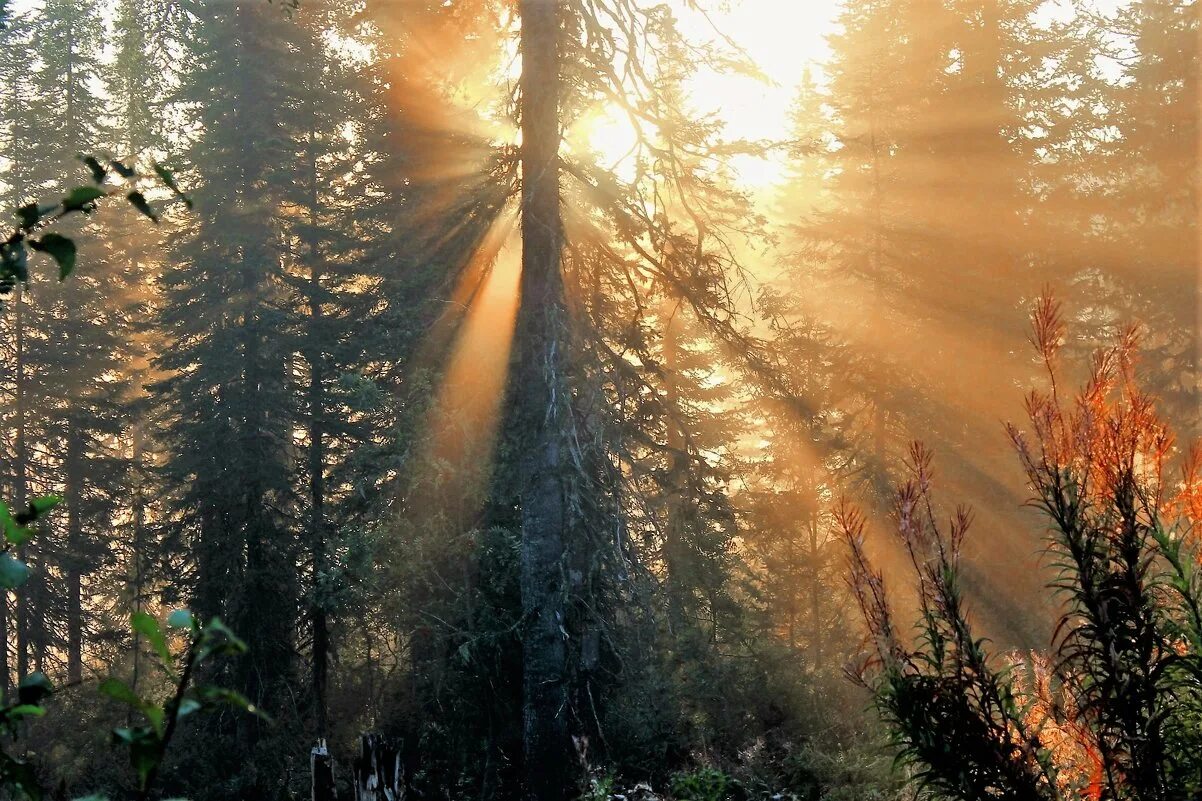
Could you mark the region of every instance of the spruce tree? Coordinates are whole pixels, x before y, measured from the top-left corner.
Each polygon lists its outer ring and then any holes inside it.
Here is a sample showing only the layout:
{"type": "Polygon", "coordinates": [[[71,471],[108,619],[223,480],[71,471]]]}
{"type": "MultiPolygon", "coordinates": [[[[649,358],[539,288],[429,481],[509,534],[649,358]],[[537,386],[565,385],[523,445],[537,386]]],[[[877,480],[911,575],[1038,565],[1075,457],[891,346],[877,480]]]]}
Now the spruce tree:
{"type": "Polygon", "coordinates": [[[290,702],[298,674],[296,647],[300,599],[299,532],[294,524],[296,502],[289,457],[292,445],[293,398],[290,385],[285,273],[287,245],[280,231],[282,207],[294,185],[298,143],[289,137],[288,116],[301,64],[292,43],[297,32],[280,9],[270,5],[214,2],[196,5],[181,96],[198,131],[187,157],[195,208],[159,280],[163,297],[158,326],[169,343],[154,363],[167,376],[154,386],[156,399],[170,410],[166,468],[173,487],[177,536],[188,543],[191,606],[203,620],[217,615],[254,646],[225,680],[277,721],[270,729],[262,720],[218,721],[210,736],[194,742],[185,781],[191,786],[208,783],[215,793],[272,797],[283,792],[283,759],[294,743],[296,719],[290,702]]]}

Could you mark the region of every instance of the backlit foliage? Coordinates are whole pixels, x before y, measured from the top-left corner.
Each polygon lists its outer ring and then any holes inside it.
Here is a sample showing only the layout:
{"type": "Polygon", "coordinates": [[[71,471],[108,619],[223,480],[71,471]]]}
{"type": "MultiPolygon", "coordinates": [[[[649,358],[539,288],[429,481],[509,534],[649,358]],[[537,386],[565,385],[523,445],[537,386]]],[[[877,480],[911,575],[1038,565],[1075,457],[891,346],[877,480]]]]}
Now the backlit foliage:
{"type": "Polygon", "coordinates": [[[1188,504],[1197,491],[1193,458],[1187,460],[1182,482],[1168,472],[1174,450],[1172,437],[1136,378],[1137,337],[1133,329],[1095,356],[1083,387],[1071,394],[1057,357],[1066,333],[1058,303],[1044,296],[1033,313],[1033,342],[1046,371],[1046,387],[1027,396],[1028,428],[1007,427],[1033,492],[1032,502],[1050,523],[1051,586],[1065,603],[1050,655],[1033,657],[1028,667],[993,660],[974,633],[964,602],[959,559],[970,516],[962,510],[942,524],[933,508],[931,456],[918,444],[911,451],[912,480],[897,492],[894,520],[918,581],[920,620],[916,644],[897,626],[880,577],[865,555],[863,519],[853,510],[843,510],[841,524],[851,550],[853,584],[872,637],[874,657],[857,670],[891,723],[901,751],[931,788],[950,798],[1190,798],[1197,791],[1202,687],[1197,549],[1188,504]]]}

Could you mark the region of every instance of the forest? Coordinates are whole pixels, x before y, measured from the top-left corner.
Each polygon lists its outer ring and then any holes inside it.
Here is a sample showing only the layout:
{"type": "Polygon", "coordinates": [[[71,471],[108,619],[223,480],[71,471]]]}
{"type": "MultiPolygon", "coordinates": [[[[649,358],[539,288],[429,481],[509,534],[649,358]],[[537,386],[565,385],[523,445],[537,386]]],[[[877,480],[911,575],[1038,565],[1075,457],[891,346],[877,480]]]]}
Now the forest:
{"type": "Polygon", "coordinates": [[[1202,245],[1197,225],[1202,144],[1197,0],[0,0],[0,800],[261,801],[1184,801],[1202,798],[1202,245]]]}

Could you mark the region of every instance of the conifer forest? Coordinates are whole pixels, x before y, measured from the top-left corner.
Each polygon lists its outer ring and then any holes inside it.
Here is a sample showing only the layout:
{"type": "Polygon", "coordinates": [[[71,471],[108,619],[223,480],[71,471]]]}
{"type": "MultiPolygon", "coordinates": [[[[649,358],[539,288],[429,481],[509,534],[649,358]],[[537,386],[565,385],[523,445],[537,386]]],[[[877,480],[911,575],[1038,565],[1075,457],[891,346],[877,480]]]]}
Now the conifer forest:
{"type": "Polygon", "coordinates": [[[1202,153],[1199,0],[0,0],[0,801],[1202,801],[1202,153]]]}

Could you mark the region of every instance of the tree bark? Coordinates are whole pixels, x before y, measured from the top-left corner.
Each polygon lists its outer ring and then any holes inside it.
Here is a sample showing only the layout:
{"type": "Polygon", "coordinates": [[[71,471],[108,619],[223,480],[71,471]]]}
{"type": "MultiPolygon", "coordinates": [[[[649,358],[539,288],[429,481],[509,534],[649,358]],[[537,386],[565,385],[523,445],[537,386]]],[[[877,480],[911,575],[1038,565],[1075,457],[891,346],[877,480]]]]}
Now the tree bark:
{"type": "Polygon", "coordinates": [[[325,740],[321,738],[311,752],[311,801],[336,801],[337,797],[334,770],[334,764],[325,740]]]}
{"type": "Polygon", "coordinates": [[[572,771],[568,724],[567,661],[567,587],[564,575],[568,520],[565,490],[567,478],[563,430],[567,423],[566,314],[561,267],[562,233],[559,191],[559,0],[520,0],[521,38],[522,222],[523,266],[518,331],[520,366],[515,393],[520,436],[524,442],[520,579],[523,620],[523,794],[530,801],[560,801],[569,797],[572,771]]]}
{"type": "Polygon", "coordinates": [[[354,762],[354,801],[399,801],[405,797],[399,750],[382,736],[374,734],[363,734],[361,738],[360,757],[354,762]]]}
{"type": "MultiPolygon", "coordinates": [[[[14,503],[16,509],[22,509],[28,501],[28,448],[26,424],[26,397],[24,335],[24,293],[19,286],[15,291],[14,305],[15,309],[15,428],[15,460],[14,503]]],[[[16,600],[17,680],[22,680],[28,675],[29,649],[29,607],[28,590],[14,593],[16,600]]],[[[25,548],[18,549],[18,556],[26,560],[25,548]]],[[[5,657],[5,672],[7,672],[7,651],[5,657]]]]}
{"type": "Polygon", "coordinates": [[[82,592],[82,570],[84,562],[81,506],[84,493],[82,471],[83,445],[81,432],[77,420],[69,419],[67,426],[67,448],[65,470],[66,477],[68,562],[67,567],[68,598],[67,615],[68,642],[67,653],[68,681],[77,682],[82,679],[83,625],[82,592]]]}
{"type": "Polygon", "coordinates": [[[306,355],[310,370],[308,391],[309,421],[310,544],[312,563],[311,600],[309,614],[312,637],[311,674],[316,732],[319,739],[327,736],[327,704],[329,641],[328,615],[322,596],[322,576],[327,568],[324,467],[325,457],[325,437],[324,356],[320,348],[324,312],[321,303],[323,270],[317,231],[320,220],[319,213],[317,142],[315,126],[311,126],[309,133],[309,217],[308,254],[310,265],[308,304],[310,320],[309,345],[306,355]]]}
{"type": "MultiPolygon", "coordinates": [[[[144,590],[143,560],[146,514],[144,471],[144,441],[143,424],[140,420],[132,426],[131,437],[131,459],[136,477],[132,495],[132,538],[129,569],[131,588],[131,604],[134,612],[142,612],[144,590]]],[[[138,692],[141,675],[141,635],[134,630],[131,655],[132,665],[130,685],[134,691],[138,692]]]]}
{"type": "Polygon", "coordinates": [[[680,325],[679,316],[682,312],[680,299],[668,298],[661,307],[664,317],[662,337],[665,391],[668,471],[666,489],[668,497],[665,525],[664,561],[670,630],[677,636],[683,635],[685,628],[686,601],[685,596],[688,590],[684,577],[687,555],[683,535],[685,527],[684,515],[689,487],[687,444],[681,419],[682,411],[679,387],[680,325]]]}

